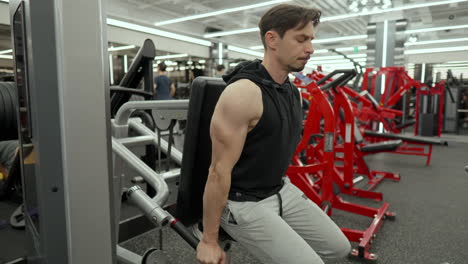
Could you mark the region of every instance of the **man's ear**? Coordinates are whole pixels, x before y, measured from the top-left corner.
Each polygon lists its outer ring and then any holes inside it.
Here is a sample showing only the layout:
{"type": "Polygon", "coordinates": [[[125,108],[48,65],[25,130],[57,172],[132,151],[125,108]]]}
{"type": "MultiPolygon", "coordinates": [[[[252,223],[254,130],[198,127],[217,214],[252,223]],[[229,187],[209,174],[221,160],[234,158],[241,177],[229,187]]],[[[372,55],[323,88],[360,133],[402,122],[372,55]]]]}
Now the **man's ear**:
{"type": "Polygon", "coordinates": [[[277,32],[273,31],[267,31],[265,34],[265,42],[266,46],[270,49],[275,50],[277,49],[278,43],[280,38],[277,32]]]}

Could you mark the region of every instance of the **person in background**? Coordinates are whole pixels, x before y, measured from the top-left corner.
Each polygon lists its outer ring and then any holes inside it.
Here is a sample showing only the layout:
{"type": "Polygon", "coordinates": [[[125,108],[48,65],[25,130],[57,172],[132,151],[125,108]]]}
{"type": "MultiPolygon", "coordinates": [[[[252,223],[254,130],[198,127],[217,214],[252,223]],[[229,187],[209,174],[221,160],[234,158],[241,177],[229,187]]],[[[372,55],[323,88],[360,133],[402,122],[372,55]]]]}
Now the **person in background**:
{"type": "Polygon", "coordinates": [[[216,77],[221,78],[223,74],[224,75],[225,73],[225,66],[223,65],[218,65],[216,68],[215,78],[216,77]]]}
{"type": "Polygon", "coordinates": [[[154,99],[157,100],[172,100],[175,93],[175,89],[176,91],[174,84],[171,80],[167,75],[166,66],[164,62],[162,62],[158,64],[158,74],[154,79],[154,99]]]}

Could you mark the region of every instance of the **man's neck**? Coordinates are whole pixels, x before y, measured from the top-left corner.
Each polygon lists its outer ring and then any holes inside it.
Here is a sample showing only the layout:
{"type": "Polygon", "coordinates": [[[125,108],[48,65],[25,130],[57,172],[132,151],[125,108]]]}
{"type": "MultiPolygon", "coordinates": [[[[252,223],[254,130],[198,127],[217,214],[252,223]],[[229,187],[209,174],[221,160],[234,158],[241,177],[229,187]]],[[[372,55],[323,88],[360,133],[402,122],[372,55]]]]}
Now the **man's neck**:
{"type": "Polygon", "coordinates": [[[158,75],[166,75],[166,71],[158,71],[158,75]]]}
{"type": "Polygon", "coordinates": [[[262,64],[266,69],[275,82],[279,84],[283,84],[289,73],[282,66],[278,61],[270,57],[265,54],[262,64]]]}

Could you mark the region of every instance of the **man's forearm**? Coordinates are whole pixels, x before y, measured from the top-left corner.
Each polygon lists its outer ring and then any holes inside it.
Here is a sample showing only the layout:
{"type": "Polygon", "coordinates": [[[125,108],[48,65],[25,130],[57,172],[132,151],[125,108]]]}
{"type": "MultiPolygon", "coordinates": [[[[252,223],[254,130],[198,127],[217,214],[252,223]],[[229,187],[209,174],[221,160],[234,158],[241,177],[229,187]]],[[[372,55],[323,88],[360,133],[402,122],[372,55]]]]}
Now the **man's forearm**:
{"type": "Polygon", "coordinates": [[[210,173],[205,189],[203,200],[203,227],[204,225],[203,240],[206,242],[217,242],[220,223],[220,219],[224,208],[227,202],[227,199],[230,186],[230,177],[226,177],[221,175],[217,175],[213,173],[210,173]]]}

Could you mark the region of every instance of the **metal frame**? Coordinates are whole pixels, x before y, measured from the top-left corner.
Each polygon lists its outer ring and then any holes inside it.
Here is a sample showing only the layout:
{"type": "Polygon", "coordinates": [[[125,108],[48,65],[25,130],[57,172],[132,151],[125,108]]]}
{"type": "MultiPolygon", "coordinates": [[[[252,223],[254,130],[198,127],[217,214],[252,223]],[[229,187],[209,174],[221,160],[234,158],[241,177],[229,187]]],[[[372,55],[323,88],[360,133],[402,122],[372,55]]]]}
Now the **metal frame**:
{"type": "MultiPolygon", "coordinates": [[[[15,29],[14,16],[20,5],[24,6],[24,43],[25,53],[21,48],[17,30],[11,31],[15,48],[15,67],[21,67],[21,60],[26,60],[25,77],[18,73],[16,79],[19,90],[23,84],[29,87],[29,94],[23,94],[30,102],[23,103],[19,114],[29,107],[30,129],[20,132],[21,143],[27,146],[33,153],[27,156],[25,152],[21,150],[27,229],[32,241],[29,255],[26,259],[28,263],[113,263],[115,259],[115,238],[112,234],[113,224],[111,220],[113,209],[111,201],[110,168],[110,129],[108,114],[108,94],[105,88],[108,82],[106,65],[107,43],[105,37],[105,11],[101,1],[90,0],[76,1],[67,0],[31,1],[11,0],[10,5],[11,23],[15,29]],[[75,14],[87,14],[86,21],[75,14]],[[33,203],[35,191],[37,195],[37,206],[33,203]],[[35,178],[35,183],[28,181],[35,178]]],[[[26,123],[19,121],[19,125],[24,127],[26,123]]]]}
{"type": "MultiPolygon", "coordinates": [[[[299,84],[302,82],[296,79],[295,84],[302,88],[306,88],[307,92],[303,93],[303,97],[310,101],[310,108],[304,126],[303,138],[298,145],[293,161],[293,165],[288,168],[287,175],[291,180],[291,182],[301,189],[307,197],[319,205],[327,214],[331,216],[333,208],[368,217],[373,218],[372,224],[365,231],[345,228],[340,228],[349,240],[355,242],[359,242],[358,248],[352,250],[352,255],[365,259],[372,260],[376,259],[376,255],[369,252],[370,246],[377,233],[383,224],[383,220],[387,218],[392,219],[396,216],[394,213],[388,211],[389,204],[385,203],[379,208],[373,208],[344,201],[340,196],[338,196],[339,191],[334,188],[335,184],[340,184],[341,176],[335,165],[336,123],[335,114],[336,114],[327,97],[320,89],[315,82],[299,84]],[[307,163],[303,164],[297,154],[306,151],[307,163]],[[310,144],[310,137],[316,138],[316,144],[310,144]],[[321,120],[323,120],[323,127],[321,127],[321,120]],[[323,140],[319,138],[323,136],[323,140]]],[[[329,87],[336,88],[336,81],[335,84],[329,83],[329,87]]]]}
{"type": "MultiPolygon", "coordinates": [[[[134,119],[130,119],[132,112],[139,110],[151,110],[158,119],[165,120],[177,119],[184,120],[187,118],[188,100],[173,100],[171,101],[139,101],[129,102],[123,105],[118,111],[112,123],[113,130],[112,145],[114,156],[114,188],[115,218],[118,223],[120,220],[120,197],[122,189],[122,180],[125,176],[123,172],[125,166],[129,166],[139,174],[150,185],[157,191],[155,197],[150,197],[138,186],[131,187],[127,193],[129,200],[136,204],[139,208],[152,223],[161,228],[169,225],[187,241],[191,246],[195,248],[199,241],[176,219],[164,209],[168,205],[169,191],[168,183],[180,177],[180,169],[174,169],[168,172],[158,173],[152,169],[126,147],[133,146],[152,144],[161,149],[164,153],[168,152],[168,142],[162,139],[159,143],[155,133],[134,119]],[[128,134],[130,127],[141,135],[129,138],[128,134]]],[[[144,263],[146,256],[140,256],[117,245],[117,256],[120,263],[144,263]]],[[[170,158],[180,165],[182,161],[182,153],[176,149],[171,152],[170,158]]],[[[118,236],[118,229],[115,234],[118,236]]]]}

